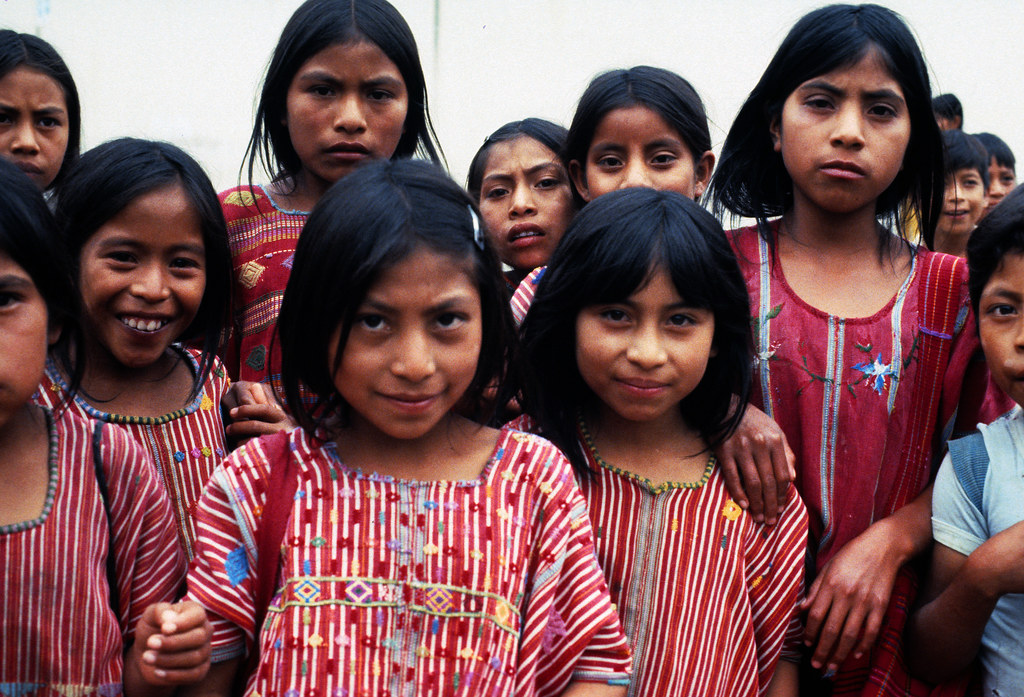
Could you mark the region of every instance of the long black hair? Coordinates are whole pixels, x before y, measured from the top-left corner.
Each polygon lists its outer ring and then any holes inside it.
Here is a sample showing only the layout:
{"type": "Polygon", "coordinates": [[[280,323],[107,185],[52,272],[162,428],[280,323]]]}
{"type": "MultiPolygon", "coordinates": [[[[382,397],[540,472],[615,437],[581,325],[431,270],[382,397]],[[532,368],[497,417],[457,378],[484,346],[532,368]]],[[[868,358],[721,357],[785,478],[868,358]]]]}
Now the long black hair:
{"type": "Polygon", "coordinates": [[[785,100],[806,80],[855,64],[874,49],[903,91],[911,125],[910,138],[900,172],[877,200],[876,214],[885,225],[878,227],[881,242],[889,235],[888,228],[897,230],[904,239],[907,207],[916,214],[924,241],[930,249],[933,245],[935,225],[941,210],[944,181],[941,136],[932,111],[931,91],[927,70],[920,48],[901,16],[885,7],[870,5],[829,5],[803,16],[790,31],[739,112],[727,136],[709,191],[717,215],[721,218],[728,211],[737,216],[758,219],[763,236],[768,236],[767,218],[784,214],[793,202],[792,181],[780,154],[775,151],[769,127],[780,118],[785,100]]]}
{"type": "Polygon", "coordinates": [[[710,310],[714,317],[713,355],[699,384],[679,405],[685,420],[713,446],[727,437],[741,420],[749,392],[752,372],[752,344],[746,284],[722,228],[712,215],[695,202],[675,192],[636,188],[612,192],[595,199],[578,213],[551,260],[521,329],[524,362],[533,372],[533,382],[543,388],[538,391],[523,390],[524,410],[536,419],[542,433],[562,449],[579,472],[587,470],[576,441],[577,413],[597,398],[583,380],[576,362],[576,318],[586,306],[624,301],[648,282],[654,269],[663,269],[687,305],[710,310]],[[740,408],[733,407],[735,395],[740,408]]]}
{"type": "Polygon", "coordinates": [[[482,312],[482,344],[476,372],[460,404],[467,416],[484,424],[494,415],[484,391],[516,367],[515,332],[496,255],[486,242],[477,208],[468,194],[435,164],[414,160],[386,160],[367,164],[334,184],[315,205],[300,236],[291,273],[280,312],[274,350],[281,350],[283,389],[290,412],[309,433],[316,434],[332,418],[347,419],[348,409],[334,385],[335,366],[328,365],[329,351],[336,350],[336,363],[340,361],[359,307],[381,274],[421,248],[452,258],[454,268],[464,268],[479,292],[482,312]],[[312,404],[302,399],[302,388],[316,396],[312,404]],[[309,308],[317,307],[316,321],[310,321],[309,308]],[[338,331],[337,346],[331,345],[338,331]]]}
{"type": "Polygon", "coordinates": [[[130,138],[122,138],[107,142],[85,153],[69,172],[66,180],[58,190],[56,213],[59,230],[72,261],[76,290],[80,281],[80,257],[83,246],[93,234],[140,196],[171,185],[180,185],[200,220],[206,260],[206,282],[204,294],[195,317],[178,341],[201,341],[202,347],[199,370],[194,377],[191,399],[198,395],[211,369],[229,323],[231,284],[231,260],[224,217],[212,184],[199,164],[182,150],[168,143],[130,138]]]}
{"type": "Polygon", "coordinates": [[[286,123],[286,96],[292,80],[302,65],[316,54],[333,45],[368,41],[378,47],[397,67],[405,84],[409,99],[404,131],[393,155],[394,159],[418,154],[435,162],[441,162],[441,152],[429,115],[425,81],[416,43],[411,30],[401,14],[387,0],[307,0],[293,14],[284,28],[267,70],[258,104],[255,123],[246,152],[249,184],[253,183],[256,163],[259,159],[268,174],[275,179],[294,178],[303,166],[292,143],[286,123]]]}

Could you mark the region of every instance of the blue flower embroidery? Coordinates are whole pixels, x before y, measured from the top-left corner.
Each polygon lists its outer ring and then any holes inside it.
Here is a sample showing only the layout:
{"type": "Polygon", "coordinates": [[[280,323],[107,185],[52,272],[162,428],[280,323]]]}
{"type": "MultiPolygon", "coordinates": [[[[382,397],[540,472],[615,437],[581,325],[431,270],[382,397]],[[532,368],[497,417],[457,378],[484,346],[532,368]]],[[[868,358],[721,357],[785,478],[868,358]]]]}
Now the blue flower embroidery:
{"type": "Polygon", "coordinates": [[[853,369],[861,371],[866,378],[874,378],[872,387],[878,394],[882,394],[885,383],[886,376],[898,377],[896,371],[891,364],[883,364],[880,352],[873,363],[860,363],[853,366],[853,369]]]}

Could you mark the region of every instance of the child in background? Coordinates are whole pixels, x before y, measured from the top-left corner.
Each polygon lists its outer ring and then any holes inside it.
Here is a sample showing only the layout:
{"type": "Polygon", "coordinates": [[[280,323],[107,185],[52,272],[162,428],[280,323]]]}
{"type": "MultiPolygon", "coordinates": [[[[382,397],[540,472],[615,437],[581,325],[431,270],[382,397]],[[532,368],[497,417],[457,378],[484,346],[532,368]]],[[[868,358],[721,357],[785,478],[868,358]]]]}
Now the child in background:
{"type": "Polygon", "coordinates": [[[0,156],[14,162],[41,190],[48,191],[60,181],[78,157],[81,125],[79,99],[76,86],[64,61],[52,46],[36,36],[0,29],[0,156]]]}
{"type": "MultiPolygon", "coordinates": [[[[581,97],[569,130],[563,159],[567,161],[575,195],[582,205],[609,191],[640,186],[675,191],[694,199],[699,198],[707,186],[714,164],[707,118],[701,99],[688,81],[671,71],[648,66],[608,71],[593,79],[581,97]]],[[[519,324],[525,317],[544,269],[537,269],[521,283],[512,300],[513,315],[519,324]]]]}
{"type": "Polygon", "coordinates": [[[959,130],[943,131],[945,182],[943,205],[936,227],[933,250],[965,258],[968,239],[984,213],[990,184],[988,164],[989,158],[985,147],[974,137],[959,130]]]}
{"type": "Polygon", "coordinates": [[[962,106],[959,100],[954,94],[948,93],[935,96],[932,102],[933,115],[941,131],[956,130],[962,130],[963,126],[963,111],[962,106]]]}
{"type": "MultiPolygon", "coordinates": [[[[1024,616],[1024,580],[1020,562],[1024,549],[1024,414],[1018,406],[1013,412],[961,440],[953,441],[935,481],[932,505],[932,529],[935,542],[931,560],[931,570],[922,597],[922,604],[908,624],[908,661],[921,676],[936,683],[965,670],[976,655],[983,665],[984,695],[1017,695],[1024,684],[1024,654],[1021,648],[1020,626],[1024,616]]],[[[1020,379],[1024,359],[1024,191],[1014,191],[982,222],[967,243],[971,301],[977,318],[981,343],[995,382],[1019,405],[1024,404],[1024,390],[1020,379]]]]}
{"type": "Polygon", "coordinates": [[[214,661],[204,694],[227,694],[243,652],[258,650],[258,664],[248,676],[247,694],[559,695],[564,694],[624,695],[630,653],[595,559],[586,508],[564,456],[545,440],[508,429],[487,428],[484,393],[510,366],[514,336],[496,257],[486,244],[472,199],[435,166],[424,162],[395,161],[369,164],[339,182],[316,205],[300,239],[280,318],[284,392],[301,428],[253,440],[236,450],[213,476],[201,502],[199,552],[189,574],[189,596],[208,608],[214,627],[214,661]],[[312,404],[303,400],[300,384],[316,395],[312,404]],[[318,307],[318,322],[309,321],[308,308],[318,307]]]}
{"type": "MultiPolygon", "coordinates": [[[[220,196],[228,227],[235,281],[233,298],[235,333],[225,360],[231,379],[280,385],[280,366],[271,347],[280,304],[292,267],[295,246],[310,209],[330,185],[369,160],[408,157],[417,153],[437,162],[439,150],[429,117],[423,73],[412,32],[397,10],[384,0],[308,0],[295,11],[282,33],[266,75],[247,152],[249,184],[223,192],[220,196]],[[258,159],[273,179],[269,185],[252,184],[258,159]]],[[[235,435],[255,435],[287,425],[273,397],[250,385],[253,399],[244,399],[232,414],[235,435]]]]}
{"type": "Polygon", "coordinates": [[[165,695],[173,685],[202,678],[209,663],[209,628],[202,610],[193,603],[170,606],[185,574],[185,561],[174,534],[171,509],[145,451],[121,430],[79,417],[70,410],[53,410],[33,404],[32,397],[43,377],[49,346],[56,344],[56,354],[66,356],[67,341],[77,333],[71,275],[50,213],[36,185],[10,163],[0,162],[0,382],[3,386],[0,415],[0,553],[4,591],[0,600],[4,629],[0,634],[0,679],[5,695],[53,694],[165,695]]]}
{"type": "Polygon", "coordinates": [[[215,353],[229,314],[230,261],[224,224],[214,189],[197,162],[171,144],[125,138],[105,143],[86,153],[72,169],[60,190],[56,214],[64,243],[73,263],[84,336],[81,342],[81,358],[73,368],[82,375],[81,390],[70,399],[68,373],[51,362],[40,392],[40,402],[52,407],[67,400],[70,412],[125,427],[153,458],[171,500],[182,545],[191,559],[193,551],[195,507],[208,477],[226,454],[225,433],[220,407],[229,382],[215,353]],[[175,343],[198,338],[204,342],[201,351],[175,343]]]}
{"type": "Polygon", "coordinates": [[[574,465],[596,536],[597,553],[635,658],[630,695],[688,695],[717,696],[795,695],[801,628],[797,612],[802,592],[808,516],[798,496],[790,496],[775,526],[759,525],[731,499],[712,451],[740,422],[744,411],[733,407],[733,395],[747,398],[751,374],[751,341],[744,281],[718,222],[692,200],[672,192],[633,189],[605,195],[583,208],[553,257],[522,329],[525,362],[536,370],[540,392],[525,392],[525,412],[534,417],[538,432],[554,440],[574,465]]]}
{"type": "Polygon", "coordinates": [[[804,685],[810,694],[917,694],[926,687],[908,677],[901,657],[901,633],[914,583],[908,562],[929,549],[930,480],[956,415],[973,426],[978,407],[956,409],[968,386],[985,387],[986,375],[965,377],[978,344],[966,293],[964,262],[910,245],[903,236],[903,204],[912,208],[928,246],[940,211],[943,174],[941,137],[932,113],[927,67],[912,34],[896,13],[874,5],[832,5],[807,14],[791,30],[731,126],[711,189],[717,211],[758,219],[758,224],[730,235],[751,297],[757,370],[752,401],[777,420],[797,456],[797,486],[810,512],[812,583],[805,603],[811,668],[804,685]]]}
{"type": "Polygon", "coordinates": [[[502,262],[511,268],[504,274],[511,294],[530,271],[546,264],[569,224],[576,210],[566,164],[561,158],[566,143],[567,131],[561,126],[542,119],[529,118],[506,124],[490,135],[475,155],[469,167],[467,190],[479,205],[490,241],[502,262]]]}
{"type": "Polygon", "coordinates": [[[988,169],[989,175],[989,183],[988,202],[982,217],[988,213],[1007,195],[1016,187],[1015,160],[1013,153],[1004,141],[990,133],[979,133],[974,135],[986,149],[989,159],[988,169]]]}

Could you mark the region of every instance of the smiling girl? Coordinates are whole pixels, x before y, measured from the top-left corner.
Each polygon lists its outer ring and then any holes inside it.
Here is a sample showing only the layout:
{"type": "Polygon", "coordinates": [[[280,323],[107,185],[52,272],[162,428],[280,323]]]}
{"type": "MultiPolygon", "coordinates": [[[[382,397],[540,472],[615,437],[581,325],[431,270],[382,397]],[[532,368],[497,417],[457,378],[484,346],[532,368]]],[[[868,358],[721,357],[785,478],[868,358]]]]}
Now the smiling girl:
{"type": "MultiPolygon", "coordinates": [[[[64,242],[73,260],[84,337],[80,347],[84,359],[74,368],[82,374],[81,388],[69,405],[71,411],[109,423],[123,425],[149,451],[158,468],[173,505],[182,544],[190,558],[193,550],[195,504],[212,470],[226,453],[225,432],[219,406],[229,384],[215,353],[228,312],[229,258],[223,221],[212,185],[197,163],[171,144],[121,138],[88,151],[70,172],[61,192],[56,212],[64,242]],[[202,350],[184,348],[175,342],[202,338],[202,350]]],[[[69,375],[51,362],[39,399],[50,406],[68,398],[69,375]]]]}
{"type": "MultiPolygon", "coordinates": [[[[415,41],[405,19],[385,0],[308,0],[296,10],[284,29],[268,68],[247,153],[249,183],[223,192],[220,197],[228,227],[234,273],[234,335],[225,360],[231,378],[280,386],[280,358],[271,348],[282,297],[292,268],[295,247],[308,213],[330,185],[368,161],[421,155],[438,162],[439,152],[428,114],[426,88],[415,41]],[[258,160],[272,178],[269,185],[253,184],[258,160]]],[[[240,421],[231,431],[238,435],[254,435],[284,425],[272,394],[254,389],[255,400],[245,400],[232,416],[240,421]]]]}

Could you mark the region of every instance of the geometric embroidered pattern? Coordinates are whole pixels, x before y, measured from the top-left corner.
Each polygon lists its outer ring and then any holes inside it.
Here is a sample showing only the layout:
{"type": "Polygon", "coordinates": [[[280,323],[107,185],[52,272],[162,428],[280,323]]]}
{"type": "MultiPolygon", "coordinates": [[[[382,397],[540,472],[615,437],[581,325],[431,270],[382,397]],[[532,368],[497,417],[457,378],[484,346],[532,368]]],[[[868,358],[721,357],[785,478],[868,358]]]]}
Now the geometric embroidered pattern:
{"type": "Polygon", "coordinates": [[[245,361],[248,366],[254,370],[262,370],[266,364],[266,357],[267,349],[262,345],[257,345],[252,351],[245,361]]]}
{"type": "Polygon", "coordinates": [[[453,595],[451,591],[443,588],[435,587],[427,591],[425,602],[426,607],[433,612],[441,614],[446,614],[453,609],[453,595]]]}
{"type": "Polygon", "coordinates": [[[250,261],[243,265],[239,271],[239,282],[247,288],[253,288],[256,284],[265,269],[265,267],[254,261],[250,261]]]}
{"type": "Polygon", "coordinates": [[[359,580],[357,581],[351,581],[346,584],[346,595],[350,601],[357,603],[365,603],[372,599],[373,593],[371,588],[365,581],[359,580]]]}
{"type": "Polygon", "coordinates": [[[320,595],[321,591],[320,586],[311,580],[305,579],[297,586],[293,590],[294,595],[302,601],[306,603],[311,603],[320,595]]]}

